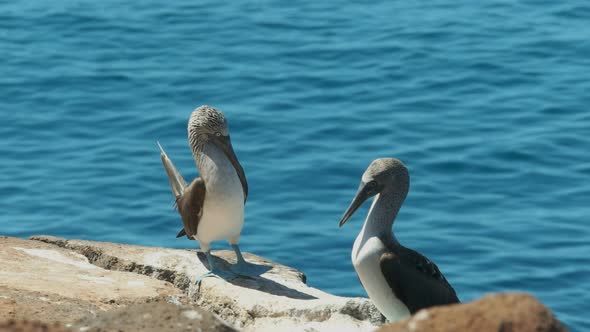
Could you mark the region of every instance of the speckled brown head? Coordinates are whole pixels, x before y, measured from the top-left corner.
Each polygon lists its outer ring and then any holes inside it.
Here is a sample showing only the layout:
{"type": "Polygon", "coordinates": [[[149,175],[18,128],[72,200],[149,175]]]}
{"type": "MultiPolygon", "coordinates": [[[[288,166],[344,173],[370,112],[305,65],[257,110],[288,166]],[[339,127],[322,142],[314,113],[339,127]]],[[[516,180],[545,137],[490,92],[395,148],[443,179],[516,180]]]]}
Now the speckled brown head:
{"type": "Polygon", "coordinates": [[[211,106],[203,105],[194,110],[190,117],[187,130],[188,134],[189,144],[194,156],[197,157],[203,150],[204,145],[210,142],[214,144],[223,151],[234,167],[242,184],[244,191],[244,198],[246,198],[248,193],[248,186],[244,171],[236,156],[232,146],[229,134],[229,128],[228,123],[223,113],[211,106]]]}
{"type": "Polygon", "coordinates": [[[376,195],[385,190],[394,190],[396,199],[404,200],[409,189],[409,173],[406,167],[400,160],[393,158],[380,158],[371,162],[371,163],[363,174],[359,188],[352,202],[340,221],[339,226],[341,227],[367,199],[376,195]]]}
{"type": "Polygon", "coordinates": [[[191,114],[188,125],[188,136],[190,145],[193,152],[200,149],[205,142],[214,137],[229,136],[229,129],[227,121],[222,112],[210,106],[202,105],[194,110],[191,114]]]}

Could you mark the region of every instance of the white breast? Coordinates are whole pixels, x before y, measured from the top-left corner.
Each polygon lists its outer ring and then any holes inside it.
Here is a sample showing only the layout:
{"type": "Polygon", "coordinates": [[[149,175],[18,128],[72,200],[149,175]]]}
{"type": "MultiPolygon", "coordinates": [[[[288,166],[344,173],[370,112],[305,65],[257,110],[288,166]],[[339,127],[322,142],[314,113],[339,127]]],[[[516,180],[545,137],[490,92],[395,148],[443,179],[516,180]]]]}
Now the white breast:
{"type": "Polygon", "coordinates": [[[236,172],[232,164],[218,148],[212,145],[208,147],[201,163],[201,175],[204,179],[206,184],[206,194],[203,209],[203,214],[201,218],[197,232],[198,241],[207,244],[213,241],[227,239],[238,239],[242,229],[244,221],[244,197],[242,185],[236,172]]]}
{"type": "Polygon", "coordinates": [[[382,273],[379,262],[381,255],[386,249],[381,240],[375,236],[371,236],[365,232],[365,226],[356,239],[353,248],[351,256],[352,262],[357,273],[369,297],[382,314],[391,322],[409,317],[410,313],[408,309],[394,294],[382,273]]]}

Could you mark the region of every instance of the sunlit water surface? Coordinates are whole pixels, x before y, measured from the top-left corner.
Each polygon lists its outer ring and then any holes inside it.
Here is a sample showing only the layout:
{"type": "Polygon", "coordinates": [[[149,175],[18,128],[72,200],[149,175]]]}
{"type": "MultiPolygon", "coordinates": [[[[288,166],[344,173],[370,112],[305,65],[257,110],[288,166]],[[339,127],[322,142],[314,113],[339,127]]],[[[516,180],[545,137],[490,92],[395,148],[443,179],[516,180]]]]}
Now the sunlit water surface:
{"type": "MultiPolygon", "coordinates": [[[[36,1],[0,3],[0,156],[0,234],[23,237],[35,234],[181,248],[195,248],[198,243],[174,237],[181,226],[154,141],[160,140],[184,175],[191,180],[197,174],[186,140],[186,122],[193,107],[209,103],[224,111],[230,122],[233,144],[251,185],[242,240],[243,249],[305,271],[310,285],[341,295],[365,296],[348,257],[369,203],[340,230],[336,224],[355,193],[365,167],[376,157],[393,156],[405,161],[411,173],[411,191],[395,223],[396,236],[405,245],[423,253],[437,263],[464,302],[491,292],[514,290],[529,292],[541,299],[574,331],[590,330],[587,311],[590,300],[590,199],[590,8],[588,2],[499,1],[481,2],[438,1],[436,5],[385,1],[374,4],[262,1],[253,3],[181,0],[165,4],[157,1],[36,1]]],[[[225,243],[217,243],[215,249],[228,248],[225,243]]]]}

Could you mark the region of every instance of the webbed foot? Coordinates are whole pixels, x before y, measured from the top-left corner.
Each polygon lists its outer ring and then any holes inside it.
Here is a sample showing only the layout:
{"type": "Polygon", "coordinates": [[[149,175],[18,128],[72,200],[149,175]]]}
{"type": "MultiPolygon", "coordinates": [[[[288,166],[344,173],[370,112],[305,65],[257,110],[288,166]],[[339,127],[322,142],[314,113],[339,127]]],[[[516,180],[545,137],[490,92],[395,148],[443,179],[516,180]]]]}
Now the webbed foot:
{"type": "Polygon", "coordinates": [[[195,285],[199,286],[203,279],[210,277],[213,277],[221,279],[226,281],[229,280],[233,279],[237,276],[233,272],[219,269],[215,269],[213,270],[203,274],[196,279],[195,281],[195,285]]]}
{"type": "Polygon", "coordinates": [[[206,253],[207,258],[210,270],[210,271],[200,276],[195,280],[195,283],[198,287],[204,278],[211,277],[215,277],[224,280],[230,280],[235,278],[237,276],[231,271],[229,271],[218,268],[215,264],[212,256],[209,249],[206,253]]]}

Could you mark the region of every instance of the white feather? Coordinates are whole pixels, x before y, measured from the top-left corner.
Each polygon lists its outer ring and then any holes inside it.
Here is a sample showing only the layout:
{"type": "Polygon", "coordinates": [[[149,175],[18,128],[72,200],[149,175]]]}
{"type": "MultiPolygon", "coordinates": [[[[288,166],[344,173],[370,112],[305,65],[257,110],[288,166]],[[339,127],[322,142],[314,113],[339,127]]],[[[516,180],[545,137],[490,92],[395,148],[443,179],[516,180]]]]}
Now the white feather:
{"type": "MultiPolygon", "coordinates": [[[[354,267],[369,297],[373,302],[379,311],[391,322],[410,317],[410,313],[408,309],[395,295],[384,276],[380,266],[380,257],[386,251],[386,247],[378,236],[376,230],[370,227],[375,223],[365,222],[361,231],[354,242],[351,258],[354,267]]],[[[369,212],[367,219],[371,217],[373,208],[378,199],[378,195],[374,200],[369,212]]]]}
{"type": "Polygon", "coordinates": [[[232,243],[237,243],[244,223],[244,197],[242,185],[236,171],[230,161],[221,150],[211,143],[206,143],[201,160],[201,174],[205,182],[206,192],[202,215],[197,232],[197,237],[203,250],[207,250],[210,242],[218,240],[228,239],[232,243]]]}

